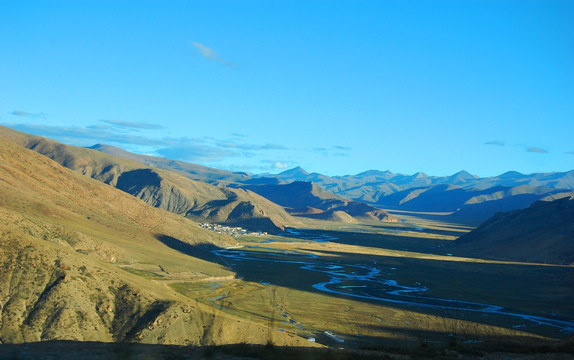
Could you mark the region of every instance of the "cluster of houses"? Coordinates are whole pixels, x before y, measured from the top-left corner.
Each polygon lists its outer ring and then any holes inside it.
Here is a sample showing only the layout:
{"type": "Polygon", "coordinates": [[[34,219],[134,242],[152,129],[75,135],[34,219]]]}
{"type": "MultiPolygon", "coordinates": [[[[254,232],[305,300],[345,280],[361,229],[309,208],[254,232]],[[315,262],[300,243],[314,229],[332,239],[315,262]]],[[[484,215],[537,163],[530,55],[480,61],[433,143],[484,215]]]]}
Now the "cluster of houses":
{"type": "Polygon", "coordinates": [[[233,227],[216,224],[206,223],[205,222],[200,224],[200,227],[206,229],[213,231],[219,234],[226,234],[231,236],[250,235],[262,236],[268,234],[265,232],[252,232],[247,230],[240,227],[233,227]]]}

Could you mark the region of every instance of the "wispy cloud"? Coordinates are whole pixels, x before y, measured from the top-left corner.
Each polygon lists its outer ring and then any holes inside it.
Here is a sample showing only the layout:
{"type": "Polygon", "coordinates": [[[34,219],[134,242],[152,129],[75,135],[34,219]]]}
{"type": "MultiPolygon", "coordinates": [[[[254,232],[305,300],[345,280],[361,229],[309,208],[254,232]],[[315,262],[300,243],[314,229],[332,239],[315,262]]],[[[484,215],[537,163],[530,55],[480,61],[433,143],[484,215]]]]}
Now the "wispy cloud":
{"type": "Polygon", "coordinates": [[[537,147],[530,147],[526,149],[527,152],[536,153],[547,153],[549,152],[545,149],[537,147]]]}
{"type": "Polygon", "coordinates": [[[154,124],[145,123],[141,123],[125,121],[111,120],[103,119],[99,121],[102,122],[112,126],[121,128],[130,129],[140,130],[141,129],[148,130],[152,130],[163,129],[164,127],[160,125],[154,124]]]}
{"type": "Polygon", "coordinates": [[[195,162],[217,162],[228,158],[237,157],[247,158],[259,156],[270,151],[287,149],[286,147],[276,144],[260,144],[243,143],[239,141],[224,141],[208,137],[151,137],[131,130],[148,129],[161,129],[161,127],[153,124],[136,124],[128,122],[103,120],[96,124],[85,127],[76,127],[54,126],[41,124],[13,123],[4,125],[26,133],[48,137],[69,144],[80,146],[90,146],[97,143],[109,144],[121,147],[129,151],[130,148],[147,148],[146,153],[154,154],[176,160],[195,162]],[[125,128],[130,131],[117,131],[118,127],[125,128]]]}
{"type": "Polygon", "coordinates": [[[345,146],[335,145],[337,146],[323,147],[317,147],[312,149],[312,151],[321,155],[325,157],[337,156],[338,157],[346,156],[350,155],[347,153],[352,149],[350,148],[345,146]]]}
{"type": "Polygon", "coordinates": [[[230,150],[207,145],[199,144],[193,141],[184,141],[183,139],[179,139],[176,146],[172,146],[159,149],[155,152],[166,158],[192,162],[199,161],[203,161],[214,162],[222,160],[226,158],[239,156],[240,155],[230,150]]]}
{"type": "Polygon", "coordinates": [[[16,110],[10,113],[11,115],[21,117],[25,117],[35,119],[42,118],[40,119],[45,119],[47,118],[47,114],[43,113],[32,113],[24,111],[16,110]]]}
{"type": "Polygon", "coordinates": [[[224,65],[229,66],[236,66],[236,64],[228,61],[224,59],[217,53],[209,47],[197,42],[191,42],[191,45],[205,58],[212,61],[216,61],[224,65]]]}
{"type": "Polygon", "coordinates": [[[501,146],[505,146],[505,142],[500,140],[492,140],[484,143],[484,145],[488,145],[501,146]]]}
{"type": "Polygon", "coordinates": [[[104,143],[111,143],[130,144],[148,146],[158,146],[164,144],[165,141],[145,136],[122,133],[114,131],[107,127],[89,126],[84,128],[80,127],[74,127],[56,126],[36,124],[5,124],[8,126],[20,131],[32,134],[49,137],[67,143],[81,143],[87,145],[92,145],[99,142],[104,143]]]}
{"type": "Polygon", "coordinates": [[[224,148],[228,148],[244,150],[286,150],[287,148],[282,145],[270,143],[262,145],[245,143],[241,143],[230,141],[218,141],[217,145],[224,148]]]}
{"type": "Polygon", "coordinates": [[[290,165],[286,162],[279,161],[273,160],[264,160],[261,162],[268,164],[269,164],[267,168],[267,169],[278,170],[283,170],[288,168],[289,166],[290,165]]]}

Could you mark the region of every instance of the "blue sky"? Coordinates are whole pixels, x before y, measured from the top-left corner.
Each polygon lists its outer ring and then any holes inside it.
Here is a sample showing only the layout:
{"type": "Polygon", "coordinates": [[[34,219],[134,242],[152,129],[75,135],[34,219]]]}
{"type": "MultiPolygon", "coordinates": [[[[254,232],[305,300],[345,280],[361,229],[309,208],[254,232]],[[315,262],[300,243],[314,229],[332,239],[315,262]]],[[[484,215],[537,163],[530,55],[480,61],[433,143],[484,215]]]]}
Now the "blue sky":
{"type": "Polygon", "coordinates": [[[145,154],[164,156],[232,171],[279,172],[295,166],[330,175],[353,174],[370,169],[387,170],[409,174],[422,171],[432,175],[448,175],[463,169],[484,177],[514,170],[526,173],[574,170],[574,1],[458,1],[194,1],[110,0],[54,1],[0,0],[0,125],[82,146],[104,143],[145,154]]]}

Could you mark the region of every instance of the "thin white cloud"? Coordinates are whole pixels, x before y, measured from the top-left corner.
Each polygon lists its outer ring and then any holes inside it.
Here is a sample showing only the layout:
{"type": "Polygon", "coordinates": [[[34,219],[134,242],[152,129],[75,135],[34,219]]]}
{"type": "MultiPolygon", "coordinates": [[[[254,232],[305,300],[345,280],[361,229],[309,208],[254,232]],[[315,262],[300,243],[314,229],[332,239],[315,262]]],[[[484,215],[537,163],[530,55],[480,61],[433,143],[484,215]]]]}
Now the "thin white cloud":
{"type": "Polygon", "coordinates": [[[216,61],[224,65],[229,66],[236,66],[236,64],[228,61],[224,59],[217,53],[209,47],[197,42],[191,42],[191,45],[205,58],[212,61],[216,61]]]}
{"type": "MultiPolygon", "coordinates": [[[[41,124],[7,123],[2,125],[27,133],[51,138],[64,143],[79,146],[90,146],[97,143],[113,145],[125,148],[147,148],[146,153],[155,154],[175,160],[203,162],[215,162],[234,157],[251,158],[272,150],[282,150],[287,148],[277,144],[265,144],[261,145],[247,143],[222,141],[218,139],[206,137],[191,138],[187,137],[151,137],[128,131],[118,131],[118,127],[124,127],[130,130],[148,129],[160,128],[153,124],[143,125],[118,121],[100,121],[99,123],[85,127],[76,127],[54,126],[41,124]]],[[[279,162],[276,166],[282,166],[279,162]]]]}
{"type": "Polygon", "coordinates": [[[545,149],[537,147],[530,147],[526,149],[527,152],[536,153],[547,153],[549,152],[545,149]]]}
{"type": "Polygon", "coordinates": [[[135,129],[155,130],[164,128],[163,126],[155,124],[143,123],[124,121],[112,120],[102,119],[100,121],[109,125],[122,128],[135,129]]]}
{"type": "Polygon", "coordinates": [[[337,145],[336,146],[324,147],[317,147],[312,149],[312,151],[319,154],[324,157],[341,157],[348,156],[348,152],[352,149],[349,147],[337,145]]]}
{"type": "Polygon", "coordinates": [[[217,145],[224,148],[230,148],[244,150],[286,150],[287,148],[282,145],[270,143],[262,145],[253,144],[245,143],[241,143],[230,141],[218,141],[217,145]]]}
{"type": "Polygon", "coordinates": [[[290,166],[286,163],[280,162],[276,162],[271,166],[275,169],[286,169],[290,166]]]}
{"type": "Polygon", "coordinates": [[[488,141],[484,143],[484,145],[488,145],[501,146],[505,146],[505,142],[500,140],[491,140],[493,141],[488,141]]]}
{"type": "Polygon", "coordinates": [[[47,114],[43,113],[32,113],[24,111],[16,110],[14,112],[13,110],[10,114],[14,116],[31,118],[36,119],[38,118],[45,119],[47,118],[47,114]]]}
{"type": "Polygon", "coordinates": [[[156,150],[156,153],[166,158],[192,162],[199,161],[209,161],[211,162],[220,161],[226,158],[238,156],[238,154],[229,150],[211,146],[194,143],[192,140],[188,142],[181,142],[176,146],[167,147],[156,150]]]}
{"type": "Polygon", "coordinates": [[[148,146],[159,146],[166,143],[164,139],[156,139],[144,136],[119,133],[106,126],[93,125],[85,128],[79,127],[73,127],[57,126],[34,124],[4,124],[7,126],[26,133],[43,136],[51,138],[68,143],[91,145],[95,143],[108,143],[130,144],[148,146]]]}
{"type": "Polygon", "coordinates": [[[265,169],[282,170],[287,169],[289,166],[290,165],[286,162],[279,161],[275,160],[264,160],[261,162],[266,163],[270,165],[265,169]]]}

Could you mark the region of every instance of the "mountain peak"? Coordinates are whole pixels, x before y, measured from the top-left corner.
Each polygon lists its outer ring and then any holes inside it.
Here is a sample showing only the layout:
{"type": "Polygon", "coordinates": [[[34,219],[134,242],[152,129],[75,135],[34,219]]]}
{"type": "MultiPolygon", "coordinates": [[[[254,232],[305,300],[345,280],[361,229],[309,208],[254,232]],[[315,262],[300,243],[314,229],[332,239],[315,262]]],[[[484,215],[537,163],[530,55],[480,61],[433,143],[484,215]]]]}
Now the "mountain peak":
{"type": "Polygon", "coordinates": [[[367,170],[356,175],[356,177],[362,178],[370,176],[378,176],[386,178],[390,178],[395,175],[394,173],[388,170],[383,171],[375,170],[367,170]]]}
{"type": "Polygon", "coordinates": [[[468,172],[464,170],[462,170],[450,176],[450,178],[455,178],[467,180],[468,179],[474,179],[478,178],[477,176],[473,175],[468,172]]]}
{"type": "Polygon", "coordinates": [[[110,155],[124,158],[137,161],[137,158],[142,155],[133,154],[121,148],[109,145],[98,143],[92,146],[86,148],[98,151],[102,153],[110,155]]]}
{"type": "Polygon", "coordinates": [[[428,177],[428,175],[422,172],[418,172],[414,174],[410,177],[412,178],[421,179],[419,178],[424,178],[428,177]]]}
{"type": "Polygon", "coordinates": [[[279,175],[286,176],[306,176],[310,174],[300,166],[297,166],[297,167],[290,169],[280,173],[279,175]]]}
{"type": "Polygon", "coordinates": [[[95,149],[96,150],[100,148],[107,146],[105,145],[100,143],[96,143],[98,144],[95,144],[91,146],[87,147],[87,148],[91,149],[95,149]]]}
{"type": "Polygon", "coordinates": [[[498,178],[504,179],[519,178],[524,177],[524,174],[521,173],[516,171],[508,171],[498,176],[498,178]]]}

